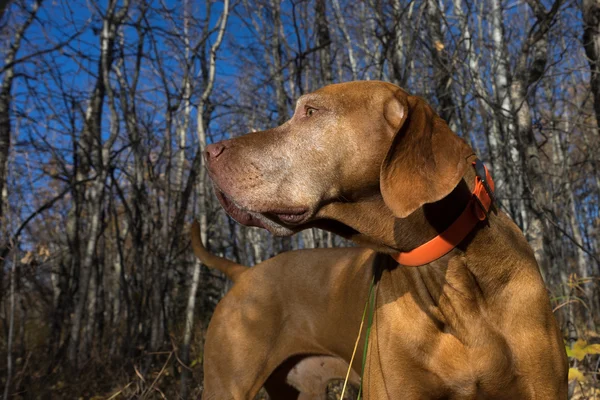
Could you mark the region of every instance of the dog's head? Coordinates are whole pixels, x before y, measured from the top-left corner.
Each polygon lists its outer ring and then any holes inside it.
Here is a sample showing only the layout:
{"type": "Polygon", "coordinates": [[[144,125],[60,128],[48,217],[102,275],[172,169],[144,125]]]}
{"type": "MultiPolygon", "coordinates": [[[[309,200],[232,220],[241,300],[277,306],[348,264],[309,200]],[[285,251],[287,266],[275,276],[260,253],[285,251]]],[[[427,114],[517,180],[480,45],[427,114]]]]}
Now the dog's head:
{"type": "Polygon", "coordinates": [[[410,95],[393,84],[375,81],[359,81],[327,86],[299,99],[292,119],[277,128],[251,134],[207,146],[205,155],[207,167],[221,204],[232,217],[243,224],[263,227],[278,235],[288,235],[303,229],[318,219],[328,217],[318,212],[326,205],[330,208],[336,203],[350,203],[381,196],[396,217],[404,218],[424,204],[437,201],[448,195],[461,180],[468,165],[466,159],[472,152],[471,148],[448,128],[424,100],[410,95]]]}

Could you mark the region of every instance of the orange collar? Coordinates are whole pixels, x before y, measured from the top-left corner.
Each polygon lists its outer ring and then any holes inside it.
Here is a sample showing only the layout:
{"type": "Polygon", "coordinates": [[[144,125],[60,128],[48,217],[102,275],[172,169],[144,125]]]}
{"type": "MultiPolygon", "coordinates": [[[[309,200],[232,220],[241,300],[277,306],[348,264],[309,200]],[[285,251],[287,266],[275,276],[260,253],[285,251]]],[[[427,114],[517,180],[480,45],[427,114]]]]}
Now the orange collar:
{"type": "Polygon", "coordinates": [[[475,186],[472,192],[473,196],[460,216],[443,232],[429,241],[418,247],[408,252],[402,252],[391,256],[400,264],[406,266],[421,266],[432,262],[440,258],[448,253],[456,247],[473,229],[480,221],[486,220],[489,212],[494,202],[494,184],[488,170],[479,159],[472,163],[476,171],[475,186]]]}

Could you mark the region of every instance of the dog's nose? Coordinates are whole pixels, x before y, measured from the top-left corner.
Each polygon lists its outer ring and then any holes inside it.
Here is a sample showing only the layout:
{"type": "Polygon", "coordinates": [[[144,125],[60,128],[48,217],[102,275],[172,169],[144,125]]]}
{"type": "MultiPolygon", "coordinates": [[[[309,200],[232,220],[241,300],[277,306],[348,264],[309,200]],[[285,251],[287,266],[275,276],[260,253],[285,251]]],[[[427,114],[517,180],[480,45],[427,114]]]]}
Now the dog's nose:
{"type": "Polygon", "coordinates": [[[210,144],[206,146],[205,151],[205,157],[207,161],[211,159],[215,159],[220,155],[222,154],[225,148],[225,146],[220,142],[218,143],[210,144]]]}

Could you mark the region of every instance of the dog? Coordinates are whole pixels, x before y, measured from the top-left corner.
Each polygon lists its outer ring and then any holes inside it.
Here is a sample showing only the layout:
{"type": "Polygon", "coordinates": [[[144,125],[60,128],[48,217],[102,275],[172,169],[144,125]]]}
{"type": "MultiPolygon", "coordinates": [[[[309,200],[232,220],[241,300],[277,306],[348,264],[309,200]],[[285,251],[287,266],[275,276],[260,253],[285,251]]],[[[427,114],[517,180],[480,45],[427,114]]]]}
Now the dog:
{"type": "MultiPolygon", "coordinates": [[[[279,127],[212,144],[205,148],[206,167],[222,206],[234,219],[245,225],[262,227],[278,235],[289,235],[314,226],[328,230],[375,250],[381,257],[370,254],[364,263],[373,263],[377,274],[375,306],[363,379],[364,399],[566,399],[568,364],[563,341],[534,255],[521,231],[506,214],[493,206],[493,181],[469,145],[454,133],[424,100],[394,85],[377,81],[361,81],[330,85],[299,98],[293,117],[279,127]]],[[[286,278],[297,283],[287,290],[299,301],[309,300],[312,286],[321,287],[323,296],[333,309],[353,312],[365,298],[364,291],[354,296],[354,301],[343,295],[347,279],[335,279],[322,283],[316,277],[286,278]]],[[[314,353],[315,348],[298,337],[274,345],[267,336],[253,351],[272,354],[267,370],[279,364],[286,353],[314,353]],[[272,346],[286,346],[285,354],[272,346]]],[[[221,372],[205,377],[206,398],[245,398],[230,391],[221,372]]],[[[206,360],[219,360],[221,349],[206,349],[206,360]]],[[[316,311],[305,319],[315,321],[332,317],[316,311]]],[[[247,320],[278,309],[257,308],[247,320]]],[[[290,272],[279,268],[278,280],[290,272]]],[[[336,260],[328,259],[326,265],[335,269],[336,260]]],[[[287,318],[280,329],[288,329],[287,318]]],[[[358,262],[355,270],[365,270],[358,262]]]]}

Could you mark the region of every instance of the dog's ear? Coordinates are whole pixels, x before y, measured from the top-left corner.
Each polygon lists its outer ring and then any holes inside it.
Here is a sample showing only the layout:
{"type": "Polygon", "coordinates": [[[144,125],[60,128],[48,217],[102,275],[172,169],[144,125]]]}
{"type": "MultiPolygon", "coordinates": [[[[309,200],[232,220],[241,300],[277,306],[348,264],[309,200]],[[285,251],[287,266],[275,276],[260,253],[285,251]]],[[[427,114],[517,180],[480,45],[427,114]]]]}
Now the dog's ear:
{"type": "Polygon", "coordinates": [[[395,97],[385,108],[385,117],[389,124],[397,123],[396,132],[391,145],[381,167],[380,180],[381,191],[384,201],[397,217],[402,218],[406,217],[424,204],[435,202],[447,196],[459,184],[468,165],[465,159],[474,153],[471,147],[462,139],[452,132],[445,122],[441,119],[423,99],[398,92],[395,97]]]}

